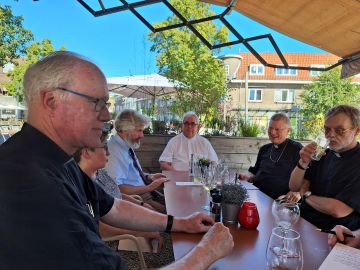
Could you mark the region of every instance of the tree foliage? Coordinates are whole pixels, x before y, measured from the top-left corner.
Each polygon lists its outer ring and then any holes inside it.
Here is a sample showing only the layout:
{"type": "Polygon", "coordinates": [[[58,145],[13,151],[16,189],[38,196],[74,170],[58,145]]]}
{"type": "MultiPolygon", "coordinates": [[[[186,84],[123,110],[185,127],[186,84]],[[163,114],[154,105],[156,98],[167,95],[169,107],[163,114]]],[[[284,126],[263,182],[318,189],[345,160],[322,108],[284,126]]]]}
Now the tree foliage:
{"type": "MultiPolygon", "coordinates": [[[[31,44],[26,50],[26,54],[17,64],[16,62],[13,70],[8,72],[7,74],[11,79],[11,81],[3,83],[9,95],[18,97],[19,101],[23,101],[23,77],[26,70],[30,65],[36,62],[41,58],[47,55],[55,50],[55,49],[50,39],[44,39],[44,40],[31,44]]],[[[60,50],[64,50],[63,46],[60,50]]]]}
{"type": "Polygon", "coordinates": [[[33,35],[30,30],[23,28],[22,24],[23,20],[23,16],[13,16],[10,6],[4,6],[4,7],[0,5],[0,65],[1,67],[10,62],[13,62],[20,57],[20,55],[26,51],[26,44],[33,39],[33,35]]]}
{"type": "Polygon", "coordinates": [[[304,125],[309,135],[313,136],[319,133],[323,127],[324,115],[329,109],[337,105],[344,104],[348,104],[358,106],[360,99],[360,86],[351,83],[351,79],[340,79],[340,67],[326,72],[322,72],[319,77],[310,84],[305,86],[305,90],[301,95],[303,102],[301,112],[305,119],[304,125]]]}
{"type": "MultiPolygon", "coordinates": [[[[174,112],[180,115],[187,111],[194,111],[199,115],[201,120],[208,122],[218,113],[220,100],[226,95],[226,89],[225,71],[222,62],[215,58],[212,51],[207,48],[187,27],[176,29],[156,33],[149,34],[149,39],[154,43],[150,50],[157,52],[157,65],[161,74],[178,84],[176,88],[176,96],[172,98],[173,102],[170,109],[174,112]]],[[[172,5],[176,7],[187,20],[192,20],[214,15],[214,12],[210,11],[210,5],[196,0],[171,0],[172,5]]],[[[206,22],[193,26],[212,44],[216,44],[220,42],[226,42],[228,39],[228,30],[224,27],[217,27],[214,22],[206,22]]],[[[175,24],[180,22],[176,16],[171,16],[154,27],[162,27],[175,24]]]]}

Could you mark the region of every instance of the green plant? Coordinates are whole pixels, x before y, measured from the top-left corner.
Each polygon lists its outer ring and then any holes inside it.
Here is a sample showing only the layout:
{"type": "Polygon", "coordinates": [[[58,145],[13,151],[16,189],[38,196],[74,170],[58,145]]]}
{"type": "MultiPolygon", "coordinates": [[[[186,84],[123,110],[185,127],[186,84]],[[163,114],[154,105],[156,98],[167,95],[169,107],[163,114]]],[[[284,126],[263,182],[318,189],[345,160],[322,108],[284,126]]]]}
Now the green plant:
{"type": "Polygon", "coordinates": [[[222,199],[222,203],[233,204],[240,204],[240,205],[248,198],[248,194],[246,189],[243,185],[239,184],[224,184],[221,191],[222,199]]]}
{"type": "Polygon", "coordinates": [[[167,127],[165,122],[164,121],[154,120],[152,122],[153,130],[153,134],[165,134],[166,132],[167,127]]]}
{"type": "Polygon", "coordinates": [[[260,128],[257,124],[253,123],[245,122],[245,120],[241,119],[240,118],[238,128],[241,136],[246,137],[256,137],[261,133],[261,129],[260,128]]]}
{"type": "Polygon", "coordinates": [[[198,162],[199,166],[209,167],[210,163],[210,160],[206,158],[199,158],[198,162]]]}

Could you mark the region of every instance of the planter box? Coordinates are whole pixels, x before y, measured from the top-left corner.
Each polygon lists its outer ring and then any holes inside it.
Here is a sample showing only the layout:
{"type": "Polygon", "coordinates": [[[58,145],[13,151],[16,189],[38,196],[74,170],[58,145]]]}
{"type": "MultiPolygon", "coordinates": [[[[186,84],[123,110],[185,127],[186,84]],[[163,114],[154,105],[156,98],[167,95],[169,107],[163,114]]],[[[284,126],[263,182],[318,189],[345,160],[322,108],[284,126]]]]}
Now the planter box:
{"type": "MultiPolygon", "coordinates": [[[[250,165],[254,165],[260,147],[265,144],[269,143],[269,139],[265,138],[228,137],[222,136],[213,136],[209,137],[206,137],[211,143],[219,158],[225,161],[230,168],[235,168],[241,170],[247,170],[250,165]]],[[[136,152],[143,170],[151,173],[160,171],[160,166],[158,161],[161,154],[167,143],[174,135],[146,135],[141,141],[141,147],[136,152]]],[[[309,143],[306,141],[299,141],[304,144],[309,143]]]]}

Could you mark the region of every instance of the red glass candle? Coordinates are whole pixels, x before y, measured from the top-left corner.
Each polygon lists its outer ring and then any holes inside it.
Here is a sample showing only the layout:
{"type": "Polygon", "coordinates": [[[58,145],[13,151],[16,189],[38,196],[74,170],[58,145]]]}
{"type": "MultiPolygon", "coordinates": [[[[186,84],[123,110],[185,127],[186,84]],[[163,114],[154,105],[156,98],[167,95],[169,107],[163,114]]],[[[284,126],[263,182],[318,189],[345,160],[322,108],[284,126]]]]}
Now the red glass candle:
{"type": "Polygon", "coordinates": [[[257,208],[255,204],[250,202],[244,202],[239,212],[238,218],[241,226],[248,229],[256,229],[260,221],[260,220],[257,208]]]}

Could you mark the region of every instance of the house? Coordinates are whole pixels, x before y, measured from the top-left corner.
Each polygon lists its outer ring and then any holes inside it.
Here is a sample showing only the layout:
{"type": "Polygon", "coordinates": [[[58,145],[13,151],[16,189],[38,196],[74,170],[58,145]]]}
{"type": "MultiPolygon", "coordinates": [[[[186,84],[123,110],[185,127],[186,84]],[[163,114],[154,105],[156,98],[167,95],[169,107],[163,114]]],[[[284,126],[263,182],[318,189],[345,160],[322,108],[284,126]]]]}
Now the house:
{"type": "MultiPolygon", "coordinates": [[[[301,107],[301,94],[305,85],[309,84],[321,73],[318,71],[314,71],[290,69],[266,67],[259,62],[252,53],[241,53],[238,55],[226,55],[218,58],[223,59],[228,81],[229,96],[224,109],[229,114],[233,114],[237,112],[250,121],[254,121],[265,127],[271,115],[277,112],[283,112],[288,114],[292,120],[292,125],[297,125],[297,112],[301,107]]],[[[290,66],[316,67],[323,68],[329,65],[335,64],[340,58],[332,54],[320,53],[285,53],[284,56],[290,66]]],[[[261,53],[260,55],[269,63],[277,65],[282,65],[280,59],[276,53],[261,53]]],[[[360,77],[359,74],[353,78],[354,83],[360,83],[360,77]]]]}

